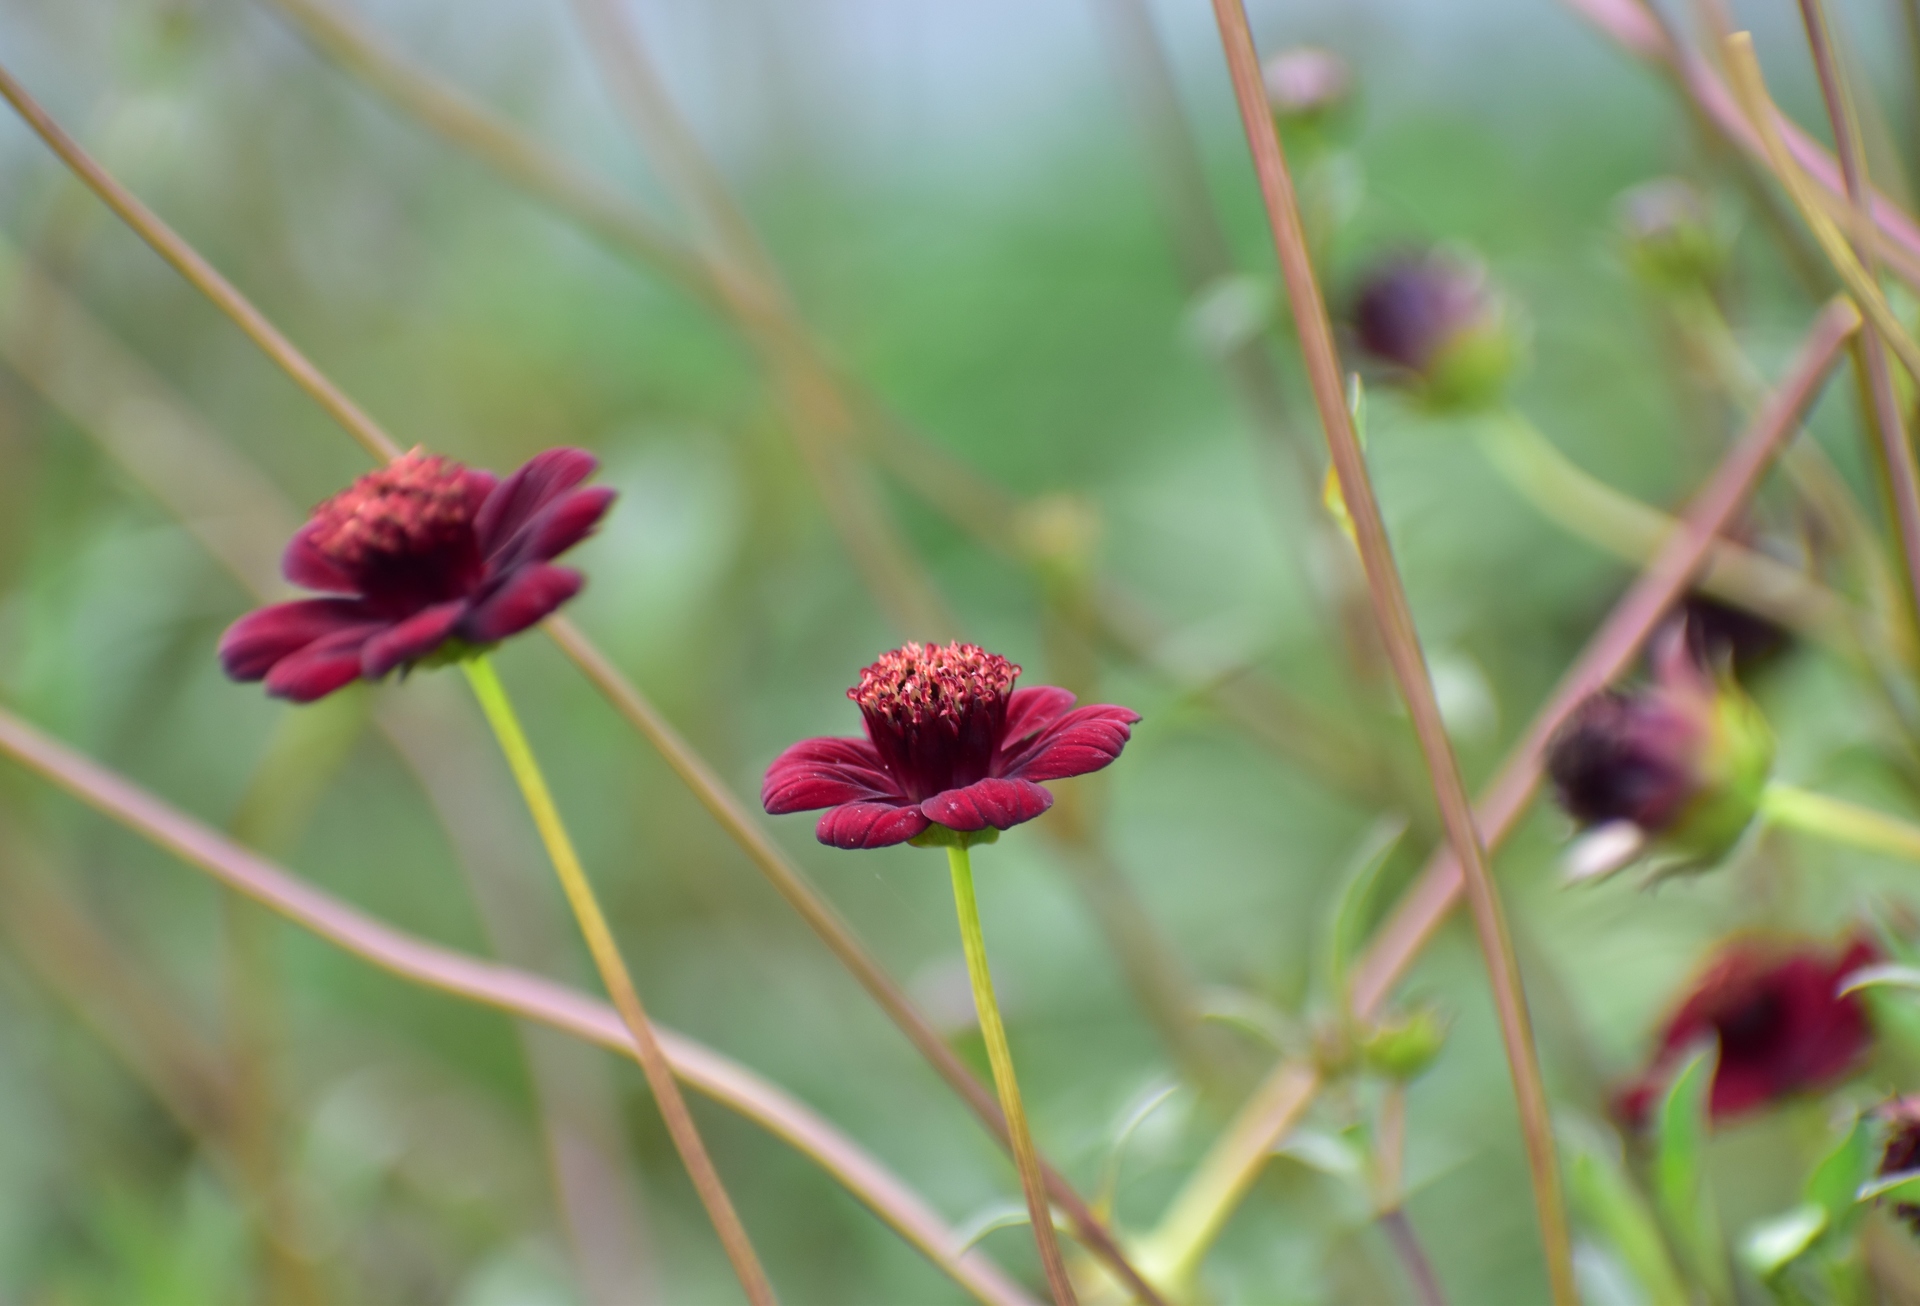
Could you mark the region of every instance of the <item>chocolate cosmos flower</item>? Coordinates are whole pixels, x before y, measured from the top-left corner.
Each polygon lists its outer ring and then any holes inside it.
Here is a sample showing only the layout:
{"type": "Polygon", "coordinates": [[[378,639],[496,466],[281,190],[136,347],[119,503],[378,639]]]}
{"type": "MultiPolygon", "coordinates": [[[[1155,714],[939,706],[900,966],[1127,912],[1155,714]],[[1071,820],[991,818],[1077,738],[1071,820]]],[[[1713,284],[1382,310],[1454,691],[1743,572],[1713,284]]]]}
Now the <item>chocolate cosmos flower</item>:
{"type": "Polygon", "coordinates": [[[239,681],[265,680],[268,693],[298,702],[314,701],[358,679],[375,680],[433,657],[491,645],[542,620],[578,592],[584,582],[579,572],[551,565],[550,560],[586,538],[607,510],[615,494],[607,488],[575,488],[597,467],[594,457],[579,449],[559,448],[541,453],[505,480],[417,449],[362,478],[317,508],[283,555],[283,573],[295,584],[336,596],[283,603],[258,610],[238,620],[221,639],[220,656],[228,675],[239,681]]]}
{"type": "Polygon", "coordinates": [[[1120,706],[1073,707],[1074,695],[1052,686],[1012,690],[1021,668],[974,645],[956,642],[945,645],[911,643],[879,657],[847,694],[861,708],[867,738],[815,738],[789,747],[768,769],[761,797],[769,815],[828,808],[815,830],[821,842],[843,848],[873,848],[906,842],[936,825],[961,833],[1005,829],[1043,814],[1054,800],[1040,782],[1094,772],[1112,763],[1124,748],[1139,714],[1120,706]]]}
{"type": "Polygon", "coordinates": [[[1835,955],[1808,941],[1787,942],[1750,937],[1730,943],[1697,982],[1667,1024],[1651,1069],[1619,1099],[1623,1115],[1640,1123],[1688,1048],[1709,1035],[1718,1038],[1719,1057],[1709,1099],[1711,1116],[1718,1121],[1765,1107],[1788,1097],[1832,1087],[1854,1071],[1871,1048],[1873,1034],[1864,1005],[1857,995],[1839,996],[1838,988],[1848,974],[1876,960],[1875,948],[1864,939],[1851,940],[1835,955]]]}

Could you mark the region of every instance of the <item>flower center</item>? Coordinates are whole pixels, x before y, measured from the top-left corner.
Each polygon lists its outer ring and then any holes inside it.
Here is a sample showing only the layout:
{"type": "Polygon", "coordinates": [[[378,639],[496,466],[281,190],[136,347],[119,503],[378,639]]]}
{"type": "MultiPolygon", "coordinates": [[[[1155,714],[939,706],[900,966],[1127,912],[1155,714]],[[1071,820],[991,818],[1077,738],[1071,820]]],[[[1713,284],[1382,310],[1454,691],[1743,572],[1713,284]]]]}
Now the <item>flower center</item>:
{"type": "Polygon", "coordinates": [[[464,593],[477,577],[480,561],[472,524],[486,496],[484,483],[461,464],[417,449],[365,476],[314,510],[308,536],[315,549],[358,581],[369,599],[417,603],[438,601],[464,593]]]}
{"type": "Polygon", "coordinates": [[[859,682],[847,694],[860,708],[875,746],[914,802],[986,777],[1004,729],[1007,701],[1021,668],[999,655],[957,641],[946,645],[911,643],[883,655],[861,672],[859,682]]]}

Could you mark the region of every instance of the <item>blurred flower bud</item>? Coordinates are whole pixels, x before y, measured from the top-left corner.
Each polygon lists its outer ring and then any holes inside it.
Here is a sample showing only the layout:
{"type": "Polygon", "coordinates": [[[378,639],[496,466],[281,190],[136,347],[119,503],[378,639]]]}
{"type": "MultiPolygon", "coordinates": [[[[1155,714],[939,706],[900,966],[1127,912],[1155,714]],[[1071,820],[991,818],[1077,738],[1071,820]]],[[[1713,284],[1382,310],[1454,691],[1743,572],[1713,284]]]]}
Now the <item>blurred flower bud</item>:
{"type": "Polygon", "coordinates": [[[1084,581],[1091,572],[1103,528],[1097,508],[1084,497],[1062,493],[1038,497],[1023,509],[1016,524],[1021,552],[1048,581],[1071,584],[1084,581]]]}
{"type": "MultiPolygon", "coordinates": [[[[1909,1095],[1890,1100],[1877,1109],[1875,1114],[1886,1130],[1884,1148],[1875,1176],[1884,1177],[1920,1170],[1920,1096],[1909,1095]]],[[[1892,1213],[1920,1235],[1920,1205],[1908,1202],[1897,1202],[1892,1213]]]]}
{"type": "Polygon", "coordinates": [[[1318,47],[1302,46],[1287,49],[1270,58],[1263,66],[1263,80],[1270,109],[1282,127],[1317,126],[1350,102],[1354,82],[1349,65],[1336,54],[1318,47]]]}
{"type": "Polygon", "coordinates": [[[1652,685],[1628,691],[1602,691],[1577,708],[1548,745],[1547,768],[1561,806],[1585,828],[1625,823],[1643,832],[1650,846],[1692,864],[1715,861],[1734,845],[1754,817],[1772,764],[1774,747],[1771,734],[1757,709],[1734,684],[1705,670],[1690,652],[1685,624],[1675,621],[1655,638],[1652,685]]]}
{"type": "Polygon", "coordinates": [[[1411,1011],[1388,1018],[1375,1025],[1363,1038],[1360,1051],[1366,1066],[1376,1074],[1406,1084],[1421,1075],[1440,1054],[1449,1031],[1449,1021],[1432,1006],[1421,1006],[1411,1011]]]}
{"type": "Polygon", "coordinates": [[[1497,405],[1520,359],[1520,339],[1505,304],[1489,282],[1484,265],[1476,259],[1439,250],[1398,254],[1376,265],[1362,280],[1352,313],[1354,335],[1362,351],[1389,370],[1389,379],[1412,390],[1429,406],[1442,410],[1473,410],[1497,405]]]}
{"type": "Polygon", "coordinates": [[[1646,182],[1624,193],[1617,204],[1618,220],[1630,267],[1650,284],[1667,290],[1711,284],[1724,268],[1727,256],[1726,243],[1714,223],[1707,200],[1695,186],[1683,179],[1668,177],[1646,182]]]}

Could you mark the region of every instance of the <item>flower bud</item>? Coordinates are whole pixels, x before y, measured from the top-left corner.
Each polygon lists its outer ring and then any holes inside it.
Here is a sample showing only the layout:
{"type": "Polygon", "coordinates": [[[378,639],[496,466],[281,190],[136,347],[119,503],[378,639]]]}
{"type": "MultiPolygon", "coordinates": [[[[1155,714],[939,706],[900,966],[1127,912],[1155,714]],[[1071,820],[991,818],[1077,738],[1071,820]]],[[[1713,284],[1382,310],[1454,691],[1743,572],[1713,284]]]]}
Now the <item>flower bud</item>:
{"type": "Polygon", "coordinates": [[[1440,1054],[1449,1031],[1449,1021],[1432,1006],[1422,1006],[1379,1022],[1363,1037],[1360,1052],[1367,1068],[1380,1075],[1401,1083],[1407,1083],[1421,1075],[1440,1054]]]}
{"type": "Polygon", "coordinates": [[[1474,410],[1497,405],[1521,357],[1520,339],[1503,300],[1490,284],[1484,266],[1476,259],[1437,250],[1399,254],[1381,262],[1363,279],[1352,312],[1354,335],[1361,349],[1388,370],[1388,378],[1414,392],[1431,408],[1448,411],[1474,410]]]}
{"type": "Polygon", "coordinates": [[[1659,289],[1677,289],[1711,284],[1723,270],[1727,256],[1726,242],[1716,227],[1706,198],[1689,182],[1671,176],[1650,181],[1625,192],[1617,203],[1617,215],[1628,263],[1635,273],[1659,289]]]}
{"type": "Polygon", "coordinates": [[[1263,66],[1263,79],[1269,107],[1282,127],[1311,127],[1320,125],[1349,103],[1354,82],[1348,63],[1330,51],[1316,47],[1302,46],[1287,49],[1270,58],[1263,66]]]}
{"type": "MultiPolygon", "coordinates": [[[[1886,1131],[1881,1160],[1875,1173],[1878,1178],[1920,1170],[1920,1096],[1911,1095],[1893,1099],[1876,1110],[1875,1114],[1886,1131]]],[[[1920,1205],[1908,1202],[1897,1202],[1892,1213],[1920,1235],[1920,1205]]]]}
{"type": "Polygon", "coordinates": [[[1690,651],[1684,622],[1664,627],[1653,650],[1653,684],[1627,691],[1602,691],[1578,707],[1548,745],[1547,768],[1561,806],[1584,827],[1624,824],[1637,828],[1653,848],[1689,865],[1713,862],[1730,849],[1752,821],[1772,765],[1773,738],[1754,704],[1729,680],[1720,679],[1701,666],[1690,651]]]}

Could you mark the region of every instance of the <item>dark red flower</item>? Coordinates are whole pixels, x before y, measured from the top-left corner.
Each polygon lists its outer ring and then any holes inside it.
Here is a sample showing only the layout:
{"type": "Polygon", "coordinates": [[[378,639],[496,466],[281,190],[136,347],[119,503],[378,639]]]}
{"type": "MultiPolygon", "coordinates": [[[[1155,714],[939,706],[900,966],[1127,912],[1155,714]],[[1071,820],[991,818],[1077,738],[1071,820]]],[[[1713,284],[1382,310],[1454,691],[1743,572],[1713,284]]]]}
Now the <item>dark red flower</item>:
{"type": "Polygon", "coordinates": [[[860,706],[867,738],[815,738],[792,745],[769,767],[761,794],[766,811],[774,815],[827,808],[815,831],[821,842],[846,849],[873,848],[906,842],[935,825],[965,833],[1009,828],[1045,813],[1054,798],[1040,783],[1100,770],[1120,756],[1139,714],[1121,706],[1074,707],[1074,695],[1053,687],[1012,688],[1021,668],[972,644],[909,643],[865,668],[847,696],[860,706]]]}
{"type": "MultiPolygon", "coordinates": [[[[1887,1132],[1881,1160],[1876,1172],[1878,1178],[1920,1170],[1920,1095],[1894,1098],[1877,1109],[1876,1113],[1887,1132]]],[[[1895,1216],[1905,1222],[1916,1234],[1920,1234],[1920,1206],[1910,1202],[1897,1202],[1893,1208],[1895,1216]]]]}
{"type": "Polygon", "coordinates": [[[283,603],[254,611],[233,624],[221,639],[220,656],[228,675],[240,681],[264,680],[268,693],[300,702],[314,701],[358,679],[377,680],[392,671],[462,647],[485,648],[540,621],[577,593],[584,581],[579,572],[551,565],[550,560],[586,538],[606,512],[615,494],[607,488],[576,488],[597,466],[595,458],[579,449],[559,448],[540,453],[506,480],[417,449],[362,478],[316,508],[283,555],[283,573],[293,583],[335,596],[283,603]]]}
{"type": "Polygon", "coordinates": [[[1870,1049],[1873,1035],[1865,1007],[1857,995],[1840,996],[1837,989],[1848,974],[1878,959],[1873,945],[1863,938],[1850,939],[1836,955],[1809,941],[1782,941],[1747,936],[1726,945],[1668,1021],[1650,1070],[1619,1099],[1623,1116],[1640,1124],[1688,1048],[1710,1036],[1718,1039],[1719,1057],[1710,1096],[1710,1112],[1716,1122],[1762,1108],[1788,1097],[1832,1087],[1856,1070],[1870,1049]]]}

